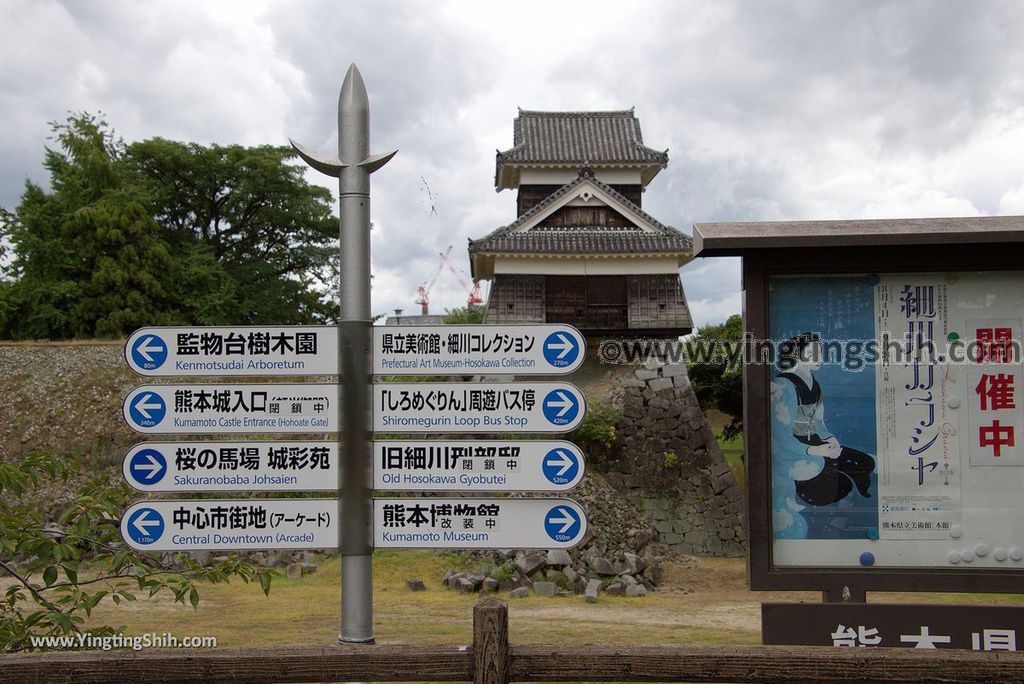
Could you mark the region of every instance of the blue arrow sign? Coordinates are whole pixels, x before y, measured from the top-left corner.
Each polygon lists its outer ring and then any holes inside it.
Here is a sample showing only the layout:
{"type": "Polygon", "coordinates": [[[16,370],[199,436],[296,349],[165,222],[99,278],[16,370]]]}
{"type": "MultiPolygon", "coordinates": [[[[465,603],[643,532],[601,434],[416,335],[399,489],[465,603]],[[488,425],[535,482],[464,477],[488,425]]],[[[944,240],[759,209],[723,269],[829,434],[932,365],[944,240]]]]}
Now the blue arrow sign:
{"type": "Polygon", "coordinates": [[[166,415],[166,406],[163,399],[154,392],[141,392],[131,403],[129,407],[129,415],[132,421],[141,427],[148,428],[158,425],[166,415]]]}
{"type": "Polygon", "coordinates": [[[580,352],[580,348],[573,335],[561,331],[548,335],[543,344],[543,353],[546,360],[552,367],[561,368],[574,364],[580,352]]]}
{"type": "Polygon", "coordinates": [[[579,410],[579,403],[572,392],[559,389],[549,392],[545,397],[542,404],[543,413],[546,419],[554,425],[566,425],[574,421],[579,410]]]}
{"type": "Polygon", "coordinates": [[[133,455],[129,463],[129,472],[136,482],[143,485],[153,485],[159,483],[163,478],[167,471],[166,459],[160,451],[151,448],[147,448],[139,451],[133,455]]]}
{"type": "Polygon", "coordinates": [[[126,527],[127,532],[133,541],[141,545],[149,545],[159,540],[164,530],[165,525],[163,517],[155,510],[151,508],[141,508],[129,517],[126,527]]]}
{"type": "Polygon", "coordinates": [[[556,485],[564,485],[574,480],[579,470],[579,462],[576,456],[571,450],[564,448],[556,448],[547,452],[542,462],[543,473],[547,480],[556,485]]]}
{"type": "Polygon", "coordinates": [[[140,336],[131,347],[132,361],[140,368],[144,370],[154,370],[161,367],[167,359],[168,353],[168,346],[160,336],[149,334],[140,336]]]}
{"type": "Polygon", "coordinates": [[[545,516],[544,521],[545,531],[552,540],[559,542],[570,542],[579,534],[582,528],[580,516],[571,507],[559,505],[551,508],[545,516]]]}

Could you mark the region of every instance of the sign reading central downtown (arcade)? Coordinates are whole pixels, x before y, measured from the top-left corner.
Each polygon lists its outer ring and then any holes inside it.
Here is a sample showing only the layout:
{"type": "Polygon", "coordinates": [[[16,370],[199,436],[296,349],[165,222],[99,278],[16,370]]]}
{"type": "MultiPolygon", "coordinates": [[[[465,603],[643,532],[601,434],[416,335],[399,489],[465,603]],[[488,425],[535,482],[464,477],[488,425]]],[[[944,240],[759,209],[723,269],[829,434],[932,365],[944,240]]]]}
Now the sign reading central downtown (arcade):
{"type": "MultiPolygon", "coordinates": [[[[337,328],[330,326],[236,326],[232,327],[148,327],[137,330],[127,339],[124,354],[130,368],[140,375],[172,377],[197,376],[284,376],[337,375],[339,371],[337,328]]],[[[476,374],[555,375],[571,373],[581,365],[585,357],[585,341],[578,329],[565,325],[538,324],[511,326],[456,325],[424,326],[380,326],[373,328],[373,373],[379,375],[419,375],[476,374]]]]}
{"type": "MultiPolygon", "coordinates": [[[[339,389],[336,384],[245,384],[203,384],[143,385],[132,390],[123,401],[123,415],[128,425],[136,432],[158,434],[231,434],[264,433],[291,434],[337,432],[339,389]]],[[[385,383],[373,385],[374,404],[373,429],[378,432],[483,433],[566,433],[579,425],[585,412],[585,400],[579,389],[569,383],[539,382],[533,383],[385,383]]]]}
{"type": "MultiPolygon", "coordinates": [[[[248,500],[180,500],[142,501],[126,509],[121,521],[121,536],[134,549],[146,551],[281,549],[337,549],[340,527],[337,499],[252,499],[248,500]]],[[[536,549],[571,548],[583,541],[588,527],[584,511],[573,501],[564,499],[471,499],[406,498],[374,500],[374,544],[380,548],[417,548],[536,549]]]]}

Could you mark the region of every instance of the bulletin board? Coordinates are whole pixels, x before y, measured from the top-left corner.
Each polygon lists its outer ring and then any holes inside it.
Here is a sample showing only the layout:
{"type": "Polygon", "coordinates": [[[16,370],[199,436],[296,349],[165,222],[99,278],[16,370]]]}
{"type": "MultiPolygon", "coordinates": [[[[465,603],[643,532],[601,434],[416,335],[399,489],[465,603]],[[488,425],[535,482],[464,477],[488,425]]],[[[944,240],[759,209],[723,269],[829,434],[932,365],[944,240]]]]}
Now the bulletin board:
{"type": "Polygon", "coordinates": [[[775,352],[769,372],[769,454],[771,555],[774,568],[944,569],[988,568],[1024,571],[1024,400],[1021,349],[1024,308],[1024,272],[978,272],[811,275],[772,275],[767,282],[768,333],[775,352]]]}

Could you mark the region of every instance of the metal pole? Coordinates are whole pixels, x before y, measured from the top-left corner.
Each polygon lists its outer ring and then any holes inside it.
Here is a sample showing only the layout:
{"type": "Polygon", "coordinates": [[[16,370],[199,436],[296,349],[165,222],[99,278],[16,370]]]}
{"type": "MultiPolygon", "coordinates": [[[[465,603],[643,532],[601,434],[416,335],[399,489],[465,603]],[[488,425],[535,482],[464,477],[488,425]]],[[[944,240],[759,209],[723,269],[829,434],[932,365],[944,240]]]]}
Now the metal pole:
{"type": "Polygon", "coordinates": [[[392,158],[396,152],[369,156],[369,102],[362,78],[354,63],[348,70],[340,92],[338,107],[338,158],[311,151],[291,140],[293,146],[304,160],[318,170],[339,178],[340,206],[339,242],[341,253],[339,339],[340,453],[338,514],[340,524],[339,549],[342,561],[341,633],[338,640],[343,643],[370,643],[374,642],[372,598],[372,544],[373,534],[371,468],[372,376],[370,362],[371,328],[370,295],[370,174],[392,158]]]}

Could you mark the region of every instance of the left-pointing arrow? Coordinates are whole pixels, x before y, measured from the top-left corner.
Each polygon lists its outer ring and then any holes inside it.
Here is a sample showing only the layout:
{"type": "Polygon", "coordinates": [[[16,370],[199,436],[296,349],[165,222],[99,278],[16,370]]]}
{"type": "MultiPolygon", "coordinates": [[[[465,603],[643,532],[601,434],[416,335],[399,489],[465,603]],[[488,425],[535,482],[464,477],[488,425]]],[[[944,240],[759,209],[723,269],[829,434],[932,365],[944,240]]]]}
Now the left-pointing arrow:
{"type": "Polygon", "coordinates": [[[150,534],[149,527],[158,527],[163,523],[158,519],[148,519],[152,511],[145,511],[142,515],[138,516],[132,523],[137,530],[143,535],[147,536],[150,534]]]}
{"type": "Polygon", "coordinates": [[[154,360],[150,353],[161,353],[165,350],[163,346],[151,346],[151,343],[158,339],[154,336],[149,336],[144,339],[142,343],[137,346],[136,351],[145,358],[148,362],[152,362],[154,360]]]}
{"type": "Polygon", "coordinates": [[[158,410],[162,407],[160,403],[146,403],[152,398],[157,396],[151,393],[148,393],[141,396],[135,403],[135,408],[145,419],[150,420],[152,417],[148,410],[158,410]]]}

